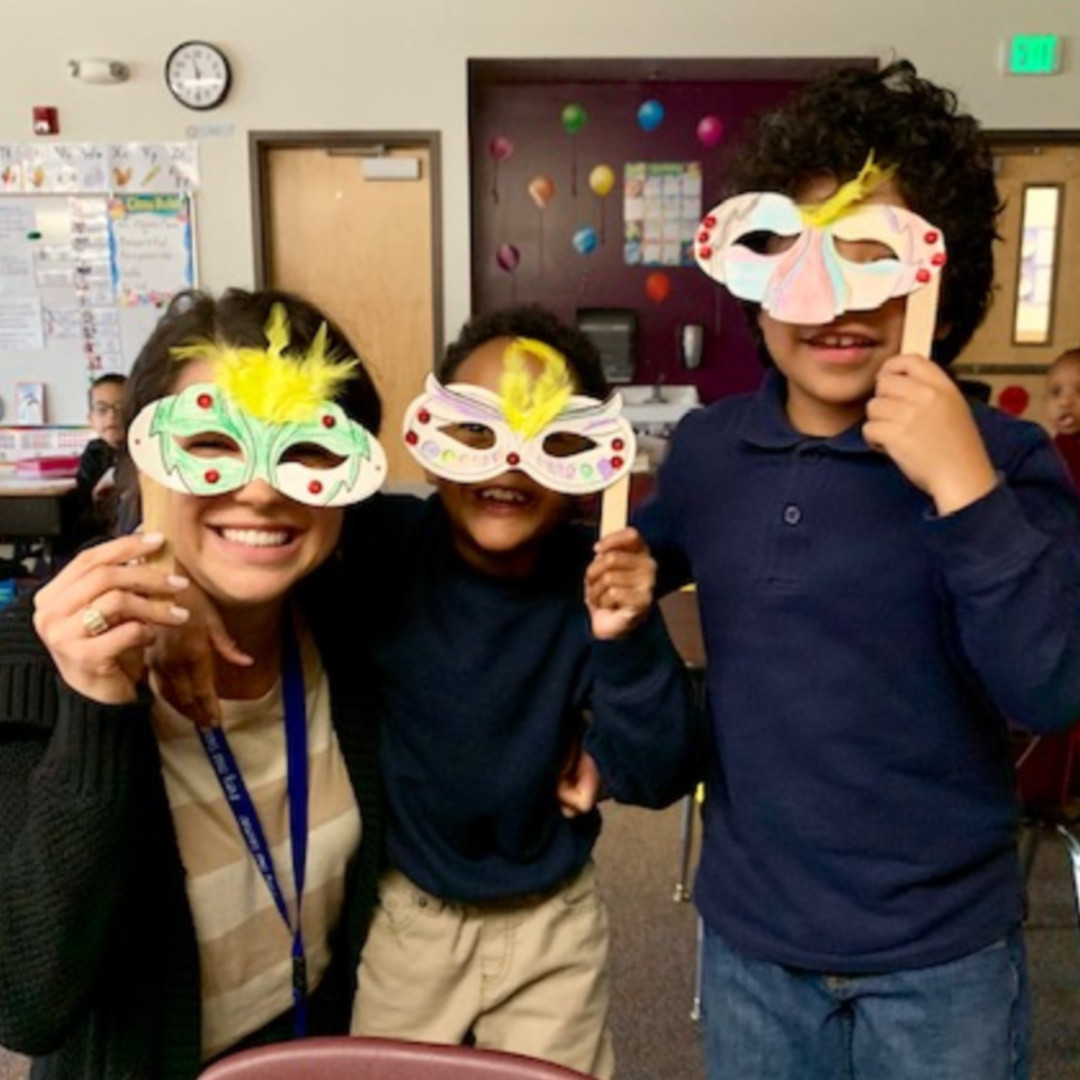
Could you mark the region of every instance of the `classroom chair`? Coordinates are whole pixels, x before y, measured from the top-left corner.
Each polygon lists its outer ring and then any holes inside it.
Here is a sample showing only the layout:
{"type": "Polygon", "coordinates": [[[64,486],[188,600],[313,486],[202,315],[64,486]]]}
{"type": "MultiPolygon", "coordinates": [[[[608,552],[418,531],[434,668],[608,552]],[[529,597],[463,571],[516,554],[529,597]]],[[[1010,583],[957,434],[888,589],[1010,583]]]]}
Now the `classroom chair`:
{"type": "Polygon", "coordinates": [[[1074,830],[1080,822],[1080,725],[1067,732],[1044,736],[1013,732],[1016,787],[1021,813],[1019,848],[1026,881],[1030,875],[1038,845],[1046,837],[1057,838],[1064,842],[1071,867],[1078,926],[1080,931],[1080,840],[1074,830]]]}
{"type": "Polygon", "coordinates": [[[200,1080],[588,1080],[583,1074],[561,1066],[522,1055],[463,1046],[438,1045],[390,1039],[342,1036],[328,1036],[303,1039],[241,1051],[216,1061],[200,1075],[200,1080]]]}

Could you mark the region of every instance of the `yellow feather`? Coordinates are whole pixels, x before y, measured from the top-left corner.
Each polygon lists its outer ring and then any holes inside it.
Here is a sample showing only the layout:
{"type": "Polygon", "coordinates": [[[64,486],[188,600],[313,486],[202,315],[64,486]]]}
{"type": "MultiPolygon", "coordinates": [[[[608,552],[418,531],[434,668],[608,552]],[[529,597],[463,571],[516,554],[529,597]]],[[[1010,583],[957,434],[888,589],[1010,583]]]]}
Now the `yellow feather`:
{"type": "Polygon", "coordinates": [[[897,169],[895,165],[880,167],[874,161],[874,152],[871,151],[864,165],[856,177],[840,186],[836,192],[827,200],[819,204],[800,208],[802,219],[807,225],[821,227],[831,224],[844,215],[853,205],[862,201],[876,189],[891,179],[897,169]]]}
{"type": "Polygon", "coordinates": [[[509,426],[526,438],[534,437],[561,412],[573,392],[573,385],[565,358],[558,350],[543,342],[534,339],[516,338],[505,351],[503,359],[504,368],[499,387],[503,403],[503,411],[509,426]],[[542,369],[538,377],[532,377],[528,361],[530,357],[539,361],[542,369]]]}
{"type": "Polygon", "coordinates": [[[307,353],[300,355],[284,355],[290,344],[290,328],[285,305],[274,304],[265,328],[268,348],[262,349],[226,346],[210,341],[172,348],[171,353],[177,359],[205,358],[213,364],[215,382],[240,407],[257,418],[274,423],[298,423],[312,419],[318,410],[334,399],[343,383],[351,377],[359,362],[355,359],[338,361],[327,352],[327,327],[322,323],[307,353]]]}

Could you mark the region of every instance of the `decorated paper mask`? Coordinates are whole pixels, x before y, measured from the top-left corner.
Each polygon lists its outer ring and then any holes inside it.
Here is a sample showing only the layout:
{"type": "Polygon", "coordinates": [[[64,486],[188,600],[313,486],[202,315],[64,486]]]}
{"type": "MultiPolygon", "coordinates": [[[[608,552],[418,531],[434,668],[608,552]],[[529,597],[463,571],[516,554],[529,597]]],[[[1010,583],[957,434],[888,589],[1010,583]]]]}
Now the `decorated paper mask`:
{"type": "Polygon", "coordinates": [[[787,196],[774,193],[748,193],[726,200],[706,215],[695,240],[695,255],[701,269],[740,298],[757,303],[777,321],[806,325],[826,324],[845,311],[875,310],[890,298],[906,296],[938,276],[947,259],[940,230],[905,208],[882,204],[863,204],[859,201],[892,173],[873,166],[872,155],[862,172],[820,207],[801,207],[787,196]],[[875,241],[893,254],[870,262],[851,261],[837,251],[836,241],[875,241]]]}
{"type": "Polygon", "coordinates": [[[566,494],[579,495],[602,491],[630,472],[637,447],[630,423],[621,416],[622,399],[616,394],[604,402],[574,393],[561,355],[543,343],[518,338],[507,351],[501,395],[479,386],[457,383],[444,386],[431,375],[426,379],[425,392],[412,402],[404,416],[404,439],[411,453],[428,472],[453,482],[479,483],[518,468],[544,487],[566,494]],[[525,372],[523,354],[532,355],[544,363],[544,373],[534,381],[525,372]]]}
{"type": "Polygon", "coordinates": [[[172,350],[178,358],[203,357],[214,363],[215,382],[197,383],[147,406],[136,416],[128,435],[129,452],[138,468],[160,484],[183,493],[209,497],[236,490],[258,478],[293,500],[316,506],[337,506],[361,500],[376,491],[386,476],[386,458],[377,440],[332,401],[333,392],[352,372],[355,362],[330,362],[325,352],[325,326],[320,329],[308,353],[300,359],[284,356],[290,338],[284,306],[275,304],[267,329],[268,349],[228,349],[209,343],[172,350]]]}

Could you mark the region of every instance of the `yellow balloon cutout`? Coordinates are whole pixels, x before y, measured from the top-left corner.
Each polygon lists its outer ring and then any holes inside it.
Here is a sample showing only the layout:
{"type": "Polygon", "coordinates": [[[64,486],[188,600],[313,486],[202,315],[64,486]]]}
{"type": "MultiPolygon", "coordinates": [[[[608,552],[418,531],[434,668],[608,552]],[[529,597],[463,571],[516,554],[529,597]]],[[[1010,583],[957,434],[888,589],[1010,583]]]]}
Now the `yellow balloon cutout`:
{"type": "Polygon", "coordinates": [[[598,165],[591,170],[589,177],[589,186],[595,194],[602,198],[609,194],[615,183],[615,176],[611,168],[606,165],[598,165]]]}

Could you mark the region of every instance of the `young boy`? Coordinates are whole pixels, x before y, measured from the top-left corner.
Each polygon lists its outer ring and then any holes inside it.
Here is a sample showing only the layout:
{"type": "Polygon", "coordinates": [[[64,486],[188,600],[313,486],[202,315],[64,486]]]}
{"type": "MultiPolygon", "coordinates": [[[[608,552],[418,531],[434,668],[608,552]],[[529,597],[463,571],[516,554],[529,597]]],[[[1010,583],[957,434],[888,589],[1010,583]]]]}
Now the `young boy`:
{"type": "Polygon", "coordinates": [[[990,295],[997,198],[990,154],[973,119],[957,111],[955,98],[901,61],[878,73],[848,69],[811,84],[759,124],[733,177],[736,193],[771,192],[797,204],[793,227],[742,247],[742,264],[766,273],[766,258],[807,259],[751,311],[770,370],[758,394],[724,400],[683,420],[659,476],[657,497],[638,520],[667,586],[696,579],[709,658],[708,693],[715,750],[706,784],[705,831],[695,895],[705,926],[704,987],[709,1080],[831,1080],[849,1076],[889,1080],[1014,1080],[1027,1075],[1028,1002],[1021,930],[1025,892],[1016,853],[1008,720],[1042,731],[1064,729],[1080,713],[1080,518],[1067,477],[1042,429],[965,400],[945,371],[983,317],[990,295]],[[904,237],[892,248],[853,222],[906,223],[905,209],[924,219],[916,243],[946,244],[933,356],[899,355],[906,302],[902,295],[856,310],[842,302],[816,315],[827,289],[873,290],[903,269],[904,237]],[[880,168],[866,187],[846,187],[870,161],[880,168]]]}
{"type": "Polygon", "coordinates": [[[95,435],[83,449],[76,477],[76,488],[67,498],[64,508],[65,525],[58,550],[61,554],[68,554],[95,538],[110,535],[114,530],[116,514],[116,484],[115,473],[118,453],[126,437],[122,414],[126,376],[118,373],[107,373],[94,380],[88,392],[88,423],[95,435]]]}
{"type": "Polygon", "coordinates": [[[1080,347],[1064,351],[1052,363],[1047,373],[1046,384],[1050,419],[1055,432],[1053,441],[1065,462],[1076,486],[1080,490],[1080,347]]]}
{"type": "MultiPolygon", "coordinates": [[[[614,1063],[608,1030],[608,924],[590,857],[601,824],[597,810],[567,817],[556,798],[561,776],[582,740],[615,799],[664,806],[687,790],[695,733],[682,669],[651,597],[655,567],[634,530],[624,529],[600,541],[569,522],[575,503],[512,467],[480,484],[438,479],[431,499],[386,496],[353,517],[344,555],[357,580],[353,601],[370,633],[364,646],[375,656],[382,743],[381,763],[388,804],[387,868],[361,964],[353,1033],[453,1044],[471,1038],[481,1046],[542,1057],[598,1077],[611,1077],[614,1063]],[[586,567],[597,570],[582,599],[586,567]]],[[[595,349],[587,339],[539,308],[522,307],[473,320],[450,347],[437,375],[441,382],[483,387],[498,395],[508,346],[540,342],[563,355],[578,393],[601,399],[608,394],[595,349]]],[[[453,436],[471,447],[489,446],[494,433],[479,423],[461,423],[453,436]]],[[[529,379],[544,375],[533,359],[529,379]]]]}

